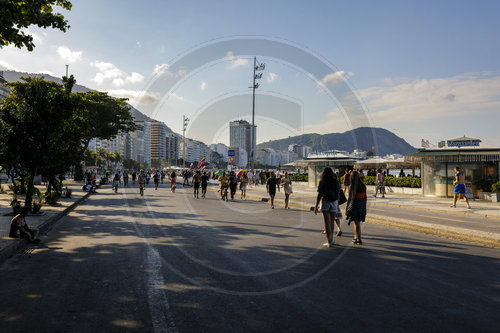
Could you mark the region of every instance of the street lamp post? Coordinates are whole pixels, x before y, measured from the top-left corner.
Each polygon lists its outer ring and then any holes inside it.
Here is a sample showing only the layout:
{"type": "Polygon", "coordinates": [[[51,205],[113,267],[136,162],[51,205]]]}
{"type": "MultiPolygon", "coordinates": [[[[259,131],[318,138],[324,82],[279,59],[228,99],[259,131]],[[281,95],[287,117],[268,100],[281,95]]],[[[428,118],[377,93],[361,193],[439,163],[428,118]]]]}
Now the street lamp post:
{"type": "Polygon", "coordinates": [[[254,170],[255,153],[255,149],[254,149],[256,141],[255,126],[255,90],[259,87],[259,83],[256,83],[256,80],[262,78],[262,73],[255,73],[258,71],[262,71],[266,68],[264,63],[259,63],[254,55],[253,76],[253,83],[252,87],[253,92],[252,97],[252,113],[251,144],[251,152],[250,156],[251,160],[251,169],[254,170]]]}

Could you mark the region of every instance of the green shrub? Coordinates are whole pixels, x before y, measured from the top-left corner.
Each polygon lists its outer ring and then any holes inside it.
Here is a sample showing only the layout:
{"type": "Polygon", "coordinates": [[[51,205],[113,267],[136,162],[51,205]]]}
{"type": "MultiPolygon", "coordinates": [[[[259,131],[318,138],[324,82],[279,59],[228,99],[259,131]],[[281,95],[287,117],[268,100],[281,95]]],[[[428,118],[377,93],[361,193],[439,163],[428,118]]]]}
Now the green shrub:
{"type": "Polygon", "coordinates": [[[72,194],[72,190],[67,187],[65,188],[64,197],[67,198],[71,198],[72,194]]]}
{"type": "Polygon", "coordinates": [[[298,181],[307,182],[308,180],[308,174],[292,174],[294,175],[290,175],[290,180],[293,181],[298,181]]]}
{"type": "Polygon", "coordinates": [[[500,191],[500,181],[498,181],[492,184],[492,192],[499,193],[500,191]]]}
{"type": "Polygon", "coordinates": [[[47,193],[45,193],[45,202],[50,205],[56,205],[60,197],[58,193],[54,191],[53,192],[47,193]]]}
{"type": "Polygon", "coordinates": [[[21,201],[18,200],[16,196],[14,196],[12,201],[10,202],[10,206],[12,207],[14,214],[19,214],[19,213],[21,209],[21,201]]]}
{"type": "Polygon", "coordinates": [[[496,184],[494,180],[481,179],[481,180],[476,181],[475,184],[476,185],[485,192],[492,192],[492,185],[496,184]]]}

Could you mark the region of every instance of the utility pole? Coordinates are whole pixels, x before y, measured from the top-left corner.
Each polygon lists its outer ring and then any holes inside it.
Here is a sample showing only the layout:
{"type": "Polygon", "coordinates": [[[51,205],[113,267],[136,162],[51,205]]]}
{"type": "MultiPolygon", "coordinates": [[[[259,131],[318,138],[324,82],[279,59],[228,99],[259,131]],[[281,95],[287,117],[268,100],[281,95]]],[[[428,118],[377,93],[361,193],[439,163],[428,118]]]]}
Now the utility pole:
{"type": "Polygon", "coordinates": [[[68,79],[68,71],[69,65],[65,65],[66,67],[66,76],[68,79]]]}
{"type": "Polygon", "coordinates": [[[252,97],[252,113],[251,144],[251,150],[250,157],[251,161],[250,166],[251,164],[251,170],[254,170],[255,154],[256,153],[254,147],[256,147],[255,118],[255,90],[259,87],[259,83],[256,83],[256,80],[262,78],[262,73],[256,73],[256,71],[263,71],[265,68],[265,63],[259,63],[254,55],[253,76],[253,83],[252,87],[253,92],[252,97]]]}

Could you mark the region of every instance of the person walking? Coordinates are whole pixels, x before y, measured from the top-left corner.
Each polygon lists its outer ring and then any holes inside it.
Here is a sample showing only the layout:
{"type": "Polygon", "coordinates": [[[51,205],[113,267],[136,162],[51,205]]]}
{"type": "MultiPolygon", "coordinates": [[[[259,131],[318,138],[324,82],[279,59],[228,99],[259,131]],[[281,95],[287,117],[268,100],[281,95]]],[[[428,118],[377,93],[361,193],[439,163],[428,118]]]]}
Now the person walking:
{"type": "Polygon", "coordinates": [[[135,185],[137,175],[135,169],[132,174],[132,177],[133,185],[135,185]]]}
{"type": "Polygon", "coordinates": [[[349,192],[350,184],[350,176],[351,178],[350,170],[346,169],[345,171],[343,184],[344,188],[344,192],[346,196],[349,192]]]}
{"type": "Polygon", "coordinates": [[[228,178],[226,175],[225,170],[223,173],[218,179],[220,183],[221,200],[228,200],[228,186],[229,186],[228,182],[228,178]]]}
{"type": "Polygon", "coordinates": [[[377,170],[376,183],[377,181],[376,188],[376,192],[374,196],[375,197],[377,197],[377,194],[380,192],[382,194],[382,198],[385,198],[385,175],[380,168],[377,170]]]}
{"type": "Polygon", "coordinates": [[[229,183],[230,194],[231,196],[231,200],[234,200],[234,196],[236,192],[237,188],[237,179],[234,171],[231,171],[228,179],[229,183]]]}
{"type": "Polygon", "coordinates": [[[183,186],[184,188],[187,184],[188,188],[190,186],[189,183],[189,172],[188,170],[184,170],[183,175],[184,180],[183,182],[183,186]]]}
{"type": "Polygon", "coordinates": [[[202,177],[200,173],[201,172],[197,170],[194,175],[193,178],[194,196],[194,197],[198,199],[199,197],[199,190],[202,179],[202,177]]]}
{"type": "Polygon", "coordinates": [[[201,182],[202,194],[202,198],[205,198],[208,184],[209,177],[206,172],[203,172],[203,175],[201,177],[201,182]]]}
{"type": "Polygon", "coordinates": [[[156,170],[153,174],[153,178],[155,189],[156,190],[158,189],[160,178],[160,174],[158,170],[156,170]]]}
{"type": "Polygon", "coordinates": [[[170,177],[171,187],[171,191],[174,192],[175,192],[176,186],[176,180],[177,176],[175,171],[172,171],[170,177]]]}
{"type": "Polygon", "coordinates": [[[146,173],[146,184],[149,184],[150,178],[151,180],[151,175],[149,169],[146,173]]]}
{"type": "Polygon", "coordinates": [[[129,176],[127,171],[126,169],[123,173],[123,176],[124,186],[128,186],[129,176]]]}
{"type": "Polygon", "coordinates": [[[274,209],[274,200],[276,193],[276,188],[280,189],[279,188],[279,183],[274,172],[273,171],[268,179],[267,178],[266,185],[266,189],[270,197],[270,204],[272,209],[274,209]]]}
{"type": "MultiPolygon", "coordinates": [[[[325,228],[325,233],[327,238],[327,242],[322,245],[328,247],[333,247],[335,243],[333,239],[334,229],[334,222],[337,222],[339,218],[339,210],[338,201],[340,186],[338,180],[330,167],[326,167],[323,171],[317,191],[318,193],[316,203],[314,210],[315,215],[317,215],[319,203],[321,202],[321,209],[323,216],[325,228]]],[[[339,230],[338,235],[341,236],[340,223],[337,223],[339,230]]]]}
{"type": "Polygon", "coordinates": [[[464,173],[459,170],[461,169],[457,166],[454,168],[455,172],[455,178],[453,184],[455,185],[454,189],[454,193],[453,202],[451,206],[450,204],[450,208],[456,208],[456,204],[459,198],[465,200],[467,207],[467,209],[471,209],[468,199],[465,194],[466,190],[465,181],[465,177],[464,173]]]}
{"type": "Polygon", "coordinates": [[[366,215],[366,206],[367,202],[366,191],[366,187],[359,176],[357,172],[351,172],[351,185],[346,205],[346,218],[349,224],[354,221],[354,229],[355,235],[352,241],[353,243],[358,245],[362,245],[361,234],[361,227],[360,223],[365,221],[366,215]]]}
{"type": "Polygon", "coordinates": [[[292,192],[292,182],[290,178],[289,177],[288,172],[285,172],[285,173],[281,180],[281,185],[283,186],[285,197],[285,209],[289,209],[289,199],[290,195],[292,192]]]}
{"type": "Polygon", "coordinates": [[[144,190],[146,182],[146,176],[143,170],[141,170],[138,176],[138,181],[139,185],[140,195],[143,196],[144,194],[144,190]]]}
{"type": "Polygon", "coordinates": [[[118,188],[120,183],[120,177],[119,173],[116,173],[113,179],[112,189],[113,187],[116,194],[118,192],[118,188]]]}
{"type": "Polygon", "coordinates": [[[249,183],[249,177],[248,177],[246,172],[243,172],[242,175],[240,185],[241,195],[241,199],[244,200],[246,199],[246,190],[249,183]]]}
{"type": "Polygon", "coordinates": [[[165,178],[166,171],[162,170],[160,173],[161,179],[161,184],[165,183],[164,182],[164,178],[165,178]]]}

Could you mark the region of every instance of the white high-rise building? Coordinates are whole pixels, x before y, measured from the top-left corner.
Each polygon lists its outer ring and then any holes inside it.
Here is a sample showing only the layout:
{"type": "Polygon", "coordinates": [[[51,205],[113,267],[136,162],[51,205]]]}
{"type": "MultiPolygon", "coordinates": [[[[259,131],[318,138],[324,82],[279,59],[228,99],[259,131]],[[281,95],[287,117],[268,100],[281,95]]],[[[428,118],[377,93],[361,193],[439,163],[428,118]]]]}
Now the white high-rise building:
{"type": "Polygon", "coordinates": [[[216,144],[212,144],[210,145],[210,149],[215,152],[216,152],[221,155],[224,162],[228,162],[228,146],[222,143],[218,143],[216,144]]]}
{"type": "Polygon", "coordinates": [[[269,148],[260,149],[258,156],[258,159],[260,163],[266,166],[273,166],[273,167],[277,166],[280,162],[280,156],[274,149],[270,148],[269,148]]]}
{"type": "Polygon", "coordinates": [[[252,125],[244,120],[239,120],[235,121],[230,121],[230,147],[238,147],[247,150],[247,159],[251,161],[252,152],[255,152],[256,146],[256,126],[253,127],[254,135],[254,140],[252,143],[252,125]]]}

